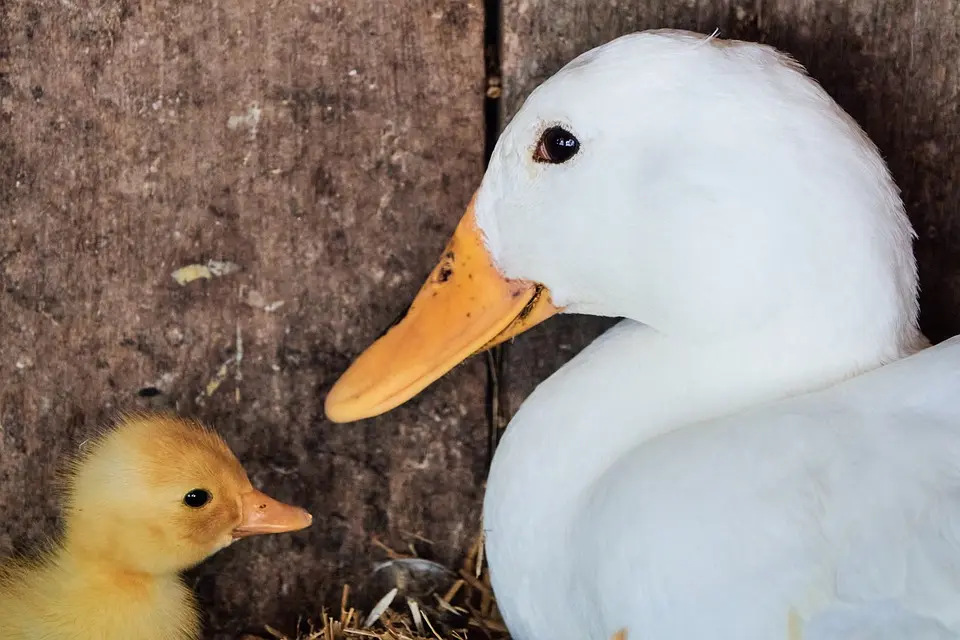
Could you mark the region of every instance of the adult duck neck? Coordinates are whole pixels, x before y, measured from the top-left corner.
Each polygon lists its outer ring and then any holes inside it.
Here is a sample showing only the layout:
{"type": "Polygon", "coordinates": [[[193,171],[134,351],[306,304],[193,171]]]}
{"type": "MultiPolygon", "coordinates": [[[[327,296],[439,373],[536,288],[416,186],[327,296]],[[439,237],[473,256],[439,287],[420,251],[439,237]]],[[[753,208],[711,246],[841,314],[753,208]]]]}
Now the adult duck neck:
{"type": "Polygon", "coordinates": [[[495,456],[488,481],[484,518],[498,522],[501,510],[512,513],[519,501],[547,518],[548,512],[568,504],[621,456],[650,439],[697,422],[735,413],[748,407],[823,388],[909,354],[927,345],[919,333],[872,345],[850,340],[825,340],[758,333],[743,339],[713,344],[675,339],[628,320],[618,324],[538,387],[522,406],[508,427],[495,456]]]}

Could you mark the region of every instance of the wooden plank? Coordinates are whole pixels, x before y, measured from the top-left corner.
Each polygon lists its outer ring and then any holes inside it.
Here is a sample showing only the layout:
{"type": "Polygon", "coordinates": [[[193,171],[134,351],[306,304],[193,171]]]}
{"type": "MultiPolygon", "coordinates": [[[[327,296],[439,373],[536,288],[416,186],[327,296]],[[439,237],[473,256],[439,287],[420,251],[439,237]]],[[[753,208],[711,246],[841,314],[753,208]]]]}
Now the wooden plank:
{"type": "Polygon", "coordinates": [[[444,561],[459,557],[477,533],[486,441],[482,360],[459,369],[402,409],[359,425],[334,426],[323,419],[322,399],[341,371],[408,303],[441,252],[483,170],[483,12],[480,0],[354,0],[191,2],[117,0],[9,0],[0,23],[0,194],[5,230],[0,236],[0,373],[5,381],[0,397],[0,555],[26,547],[54,531],[54,463],[114,410],[144,405],[138,390],[156,388],[180,409],[220,428],[245,463],[255,484],[285,500],[305,505],[317,518],[307,533],[241,542],[192,574],[209,617],[210,637],[232,637],[266,623],[291,631],[296,618],[339,601],[340,579],[359,587],[371,568],[372,533],[399,545],[401,532],[418,533],[436,542],[433,553],[444,561]],[[170,275],[176,268],[213,259],[237,263],[239,272],[179,286],[170,275]],[[202,392],[220,367],[240,352],[244,356],[210,397],[202,392]]]}
{"type": "MultiPolygon", "coordinates": [[[[718,27],[723,37],[766,42],[794,55],[844,108],[859,122],[883,152],[900,187],[919,239],[914,248],[920,265],[922,324],[927,335],[936,341],[960,332],[960,182],[960,72],[956,63],[960,56],[960,5],[949,0],[689,0],[503,0],[503,88],[506,113],[515,113],[530,90],[580,53],[620,35],[650,28],[680,28],[709,33],[718,27]]],[[[506,364],[510,403],[512,410],[544,379],[610,323],[588,318],[553,320],[511,344],[506,364]]]]}

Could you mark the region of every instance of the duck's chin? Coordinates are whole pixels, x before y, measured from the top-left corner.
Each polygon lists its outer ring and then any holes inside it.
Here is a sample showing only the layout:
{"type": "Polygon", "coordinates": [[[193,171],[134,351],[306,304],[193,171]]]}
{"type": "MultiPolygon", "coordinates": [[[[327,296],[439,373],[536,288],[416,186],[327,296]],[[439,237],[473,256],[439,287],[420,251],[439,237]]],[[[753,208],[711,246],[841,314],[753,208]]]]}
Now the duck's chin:
{"type": "Polygon", "coordinates": [[[231,531],[217,540],[212,546],[207,549],[208,552],[201,562],[211,557],[221,551],[229,547],[241,538],[236,536],[231,531]]]}
{"type": "Polygon", "coordinates": [[[230,535],[223,540],[221,542],[214,552],[222,550],[230,546],[244,537],[235,533],[231,533],[230,535]]]}

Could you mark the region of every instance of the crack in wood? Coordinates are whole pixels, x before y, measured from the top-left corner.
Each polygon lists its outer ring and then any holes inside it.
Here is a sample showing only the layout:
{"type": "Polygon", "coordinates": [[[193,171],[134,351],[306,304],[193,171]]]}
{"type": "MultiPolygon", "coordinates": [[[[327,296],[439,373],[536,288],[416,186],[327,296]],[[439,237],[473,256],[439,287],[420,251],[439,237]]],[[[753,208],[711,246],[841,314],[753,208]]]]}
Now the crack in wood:
{"type": "MultiPolygon", "coordinates": [[[[485,76],[484,127],[485,131],[484,166],[488,165],[500,133],[502,126],[502,99],[501,82],[502,0],[484,0],[484,58],[485,76]]],[[[488,351],[485,358],[487,377],[486,402],[486,413],[488,432],[488,448],[486,465],[489,469],[497,445],[508,420],[507,391],[504,381],[507,343],[503,343],[488,351]]]]}

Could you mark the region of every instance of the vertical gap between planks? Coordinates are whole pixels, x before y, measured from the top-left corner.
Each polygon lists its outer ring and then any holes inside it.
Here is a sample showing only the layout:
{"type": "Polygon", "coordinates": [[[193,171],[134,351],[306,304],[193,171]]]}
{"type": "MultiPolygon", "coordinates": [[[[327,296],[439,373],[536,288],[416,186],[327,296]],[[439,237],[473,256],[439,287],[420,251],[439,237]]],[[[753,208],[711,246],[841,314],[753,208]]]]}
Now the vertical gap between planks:
{"type": "MultiPolygon", "coordinates": [[[[501,130],[502,122],[501,42],[502,12],[501,0],[484,0],[484,29],[483,38],[485,75],[484,118],[484,167],[488,164],[501,130]]],[[[508,416],[504,370],[507,342],[488,351],[485,358],[487,374],[486,406],[488,433],[488,441],[486,465],[488,469],[508,416]]]]}
{"type": "Polygon", "coordinates": [[[484,164],[488,163],[500,133],[501,119],[501,24],[502,17],[501,8],[501,0],[484,0],[484,31],[483,36],[485,77],[484,120],[485,137],[484,164]]]}

